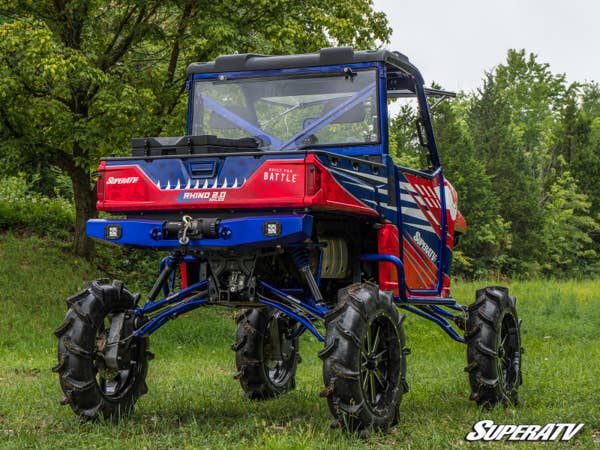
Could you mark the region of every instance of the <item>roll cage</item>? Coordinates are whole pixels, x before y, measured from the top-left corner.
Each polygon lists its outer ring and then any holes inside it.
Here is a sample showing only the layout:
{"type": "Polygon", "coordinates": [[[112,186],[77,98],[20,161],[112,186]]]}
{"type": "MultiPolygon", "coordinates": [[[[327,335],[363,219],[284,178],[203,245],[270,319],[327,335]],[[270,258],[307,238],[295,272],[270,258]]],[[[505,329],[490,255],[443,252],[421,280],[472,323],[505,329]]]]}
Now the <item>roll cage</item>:
{"type": "MultiPolygon", "coordinates": [[[[201,80],[233,80],[246,78],[307,75],[324,76],[336,73],[351,76],[358,71],[373,69],[377,71],[376,91],[378,111],[379,138],[377,142],[312,144],[309,148],[327,148],[348,156],[382,156],[388,154],[389,142],[387,105],[389,99],[412,97],[417,98],[418,108],[417,130],[421,144],[426,149],[432,172],[440,167],[440,160],[431,121],[427,97],[445,98],[454,96],[454,93],[425,87],[421,74],[401,53],[384,50],[369,52],[354,52],[351,48],[344,47],[333,49],[324,49],[315,54],[269,57],[251,54],[221,56],[211,63],[194,63],[188,67],[189,78],[187,85],[189,93],[187,135],[193,135],[195,82],[201,80]]],[[[271,145],[265,151],[278,151],[307,148],[299,144],[300,140],[330,124],[366,99],[371,86],[367,86],[305,126],[297,133],[285,141],[267,133],[256,124],[229,108],[208,97],[204,97],[204,106],[253,135],[266,138],[271,145]]]]}

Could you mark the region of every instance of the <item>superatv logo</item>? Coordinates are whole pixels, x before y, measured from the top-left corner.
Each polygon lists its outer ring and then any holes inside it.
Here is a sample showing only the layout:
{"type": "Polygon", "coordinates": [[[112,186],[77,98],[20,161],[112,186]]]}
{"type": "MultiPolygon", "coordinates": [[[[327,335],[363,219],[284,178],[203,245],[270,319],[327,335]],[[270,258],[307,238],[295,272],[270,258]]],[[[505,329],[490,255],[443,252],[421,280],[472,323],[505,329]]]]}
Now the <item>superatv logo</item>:
{"type": "Polygon", "coordinates": [[[421,236],[420,232],[417,231],[414,235],[413,238],[415,242],[427,256],[430,259],[435,263],[438,259],[437,255],[433,249],[425,242],[421,236]]]}
{"type": "Polygon", "coordinates": [[[140,177],[114,177],[110,176],[106,181],[106,184],[110,185],[119,184],[133,184],[138,182],[139,178],[140,177]]]}
{"type": "Polygon", "coordinates": [[[583,428],[584,424],[564,423],[551,423],[544,425],[514,425],[496,424],[491,420],[483,420],[473,424],[473,431],[468,433],[465,438],[468,441],[499,441],[503,440],[508,441],[556,441],[560,439],[562,441],[568,441],[572,438],[583,428]]]}

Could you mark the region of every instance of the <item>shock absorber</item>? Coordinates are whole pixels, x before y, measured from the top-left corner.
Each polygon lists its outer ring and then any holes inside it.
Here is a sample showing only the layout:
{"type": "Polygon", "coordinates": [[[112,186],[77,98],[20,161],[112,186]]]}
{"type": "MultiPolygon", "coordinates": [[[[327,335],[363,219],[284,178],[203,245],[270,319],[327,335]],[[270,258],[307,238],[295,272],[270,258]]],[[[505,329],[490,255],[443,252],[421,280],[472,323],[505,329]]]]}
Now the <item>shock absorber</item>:
{"type": "Polygon", "coordinates": [[[311,293],[316,303],[321,303],[323,299],[321,292],[311,270],[307,249],[302,247],[289,247],[288,250],[292,257],[298,269],[299,270],[308,286],[311,293]]]}

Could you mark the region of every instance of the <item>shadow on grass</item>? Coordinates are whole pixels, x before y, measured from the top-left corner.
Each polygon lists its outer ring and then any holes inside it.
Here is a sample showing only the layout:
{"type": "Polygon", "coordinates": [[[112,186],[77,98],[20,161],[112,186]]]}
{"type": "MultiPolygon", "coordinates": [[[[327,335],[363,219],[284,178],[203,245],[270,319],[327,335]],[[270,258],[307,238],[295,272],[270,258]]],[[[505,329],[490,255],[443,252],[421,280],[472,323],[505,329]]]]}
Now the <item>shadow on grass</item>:
{"type": "Polygon", "coordinates": [[[294,391],[274,399],[264,400],[249,400],[240,393],[232,393],[229,388],[211,390],[210,394],[198,392],[193,400],[188,396],[173,396],[172,401],[160,394],[154,399],[144,396],[139,405],[130,415],[122,418],[116,424],[108,420],[100,419],[87,423],[82,423],[72,414],[67,414],[60,420],[62,432],[79,432],[91,435],[99,431],[113,433],[137,434],[149,433],[156,436],[165,433],[179,434],[193,429],[194,433],[247,435],[246,437],[255,439],[267,429],[278,430],[288,430],[298,433],[304,426],[320,432],[328,432],[330,419],[326,401],[316,395],[309,395],[305,392],[294,391]]]}

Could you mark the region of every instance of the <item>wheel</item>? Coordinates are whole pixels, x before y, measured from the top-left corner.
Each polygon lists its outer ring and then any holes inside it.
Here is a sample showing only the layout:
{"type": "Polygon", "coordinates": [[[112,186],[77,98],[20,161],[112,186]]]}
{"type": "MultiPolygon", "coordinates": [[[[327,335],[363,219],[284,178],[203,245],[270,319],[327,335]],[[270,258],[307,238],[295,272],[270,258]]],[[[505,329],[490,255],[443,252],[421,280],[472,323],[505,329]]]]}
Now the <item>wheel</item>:
{"type": "Polygon", "coordinates": [[[238,318],[236,342],[232,347],[236,354],[236,363],[237,371],[235,378],[239,379],[242,388],[248,397],[252,399],[265,399],[277,396],[295,387],[295,377],[299,356],[299,340],[295,334],[298,326],[294,320],[271,308],[262,307],[245,311],[238,318]]]}
{"type": "Polygon", "coordinates": [[[65,396],[60,402],[69,405],[82,420],[96,419],[100,416],[115,421],[131,412],[138,397],[148,392],[145,381],[150,353],[148,349],[148,338],[132,338],[134,316],[135,298],[119,281],[98,280],[90,283],[86,289],[67,300],[69,309],[62,325],[55,330],[55,334],[58,338],[58,364],[52,369],[59,374],[60,384],[65,396]],[[122,326],[114,327],[116,331],[112,338],[119,345],[109,345],[111,325],[117,319],[122,326]],[[112,355],[113,364],[109,364],[108,355],[112,355]]]}
{"type": "Polygon", "coordinates": [[[464,369],[468,372],[472,393],[470,398],[483,407],[490,408],[500,403],[516,405],[518,401],[517,388],[522,384],[521,367],[521,356],[523,352],[520,336],[520,323],[516,310],[516,299],[508,295],[508,290],[503,287],[488,287],[477,291],[476,302],[468,307],[466,333],[468,366],[464,369]]]}
{"type": "Polygon", "coordinates": [[[326,396],[333,419],[332,426],[343,426],[349,430],[367,433],[373,430],[386,431],[389,427],[397,422],[400,402],[404,393],[409,390],[406,381],[406,357],[408,350],[405,346],[405,337],[402,326],[404,316],[400,317],[389,293],[380,292],[377,286],[371,283],[361,284],[357,283],[338,291],[338,306],[325,317],[326,329],[326,345],[319,355],[323,361],[323,375],[326,388],[320,395],[326,396]]]}

